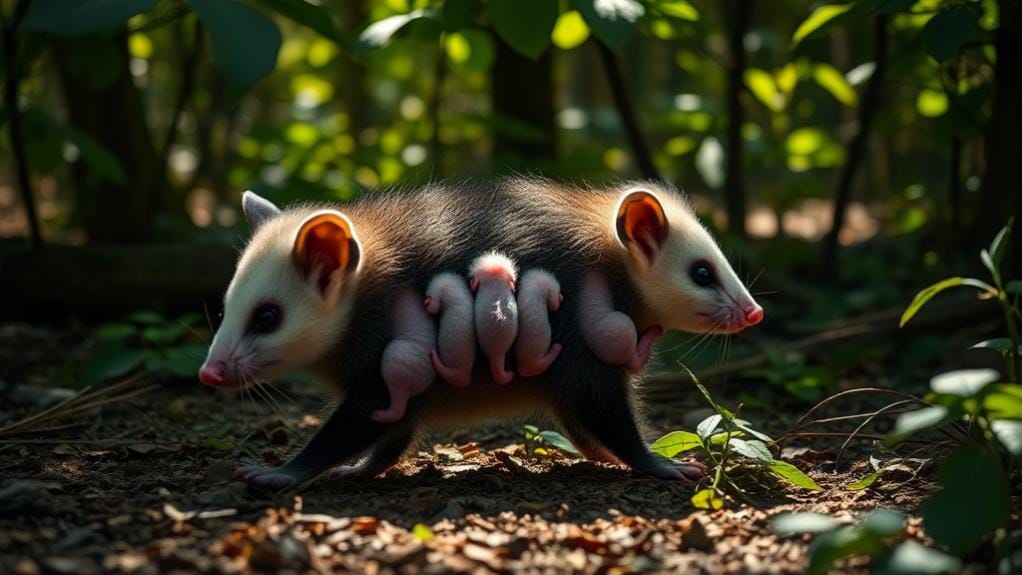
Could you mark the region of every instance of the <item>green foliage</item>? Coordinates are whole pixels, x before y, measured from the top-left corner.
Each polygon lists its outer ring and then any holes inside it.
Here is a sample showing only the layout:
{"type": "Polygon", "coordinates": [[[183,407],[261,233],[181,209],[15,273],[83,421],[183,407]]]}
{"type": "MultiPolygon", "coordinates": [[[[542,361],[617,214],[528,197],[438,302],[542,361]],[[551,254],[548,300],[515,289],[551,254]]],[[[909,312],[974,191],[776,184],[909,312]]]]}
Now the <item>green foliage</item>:
{"type": "Polygon", "coordinates": [[[725,505],[725,495],[743,495],[741,488],[732,481],[728,474],[738,467],[764,471],[797,487],[809,490],[821,490],[820,486],[792,464],[776,459],[768,446],[774,442],[770,437],[755,429],[750,423],[716,402],[694,374],[688,372],[694,383],[716,412],[707,417],[696,426],[696,431],[672,431],[649,445],[652,452],[665,458],[670,459],[687,452],[698,450],[712,463],[711,470],[714,478],[711,486],[698,490],[691,499],[695,507],[705,509],[719,509],[725,505]]]}
{"type": "Polygon", "coordinates": [[[21,29],[48,33],[60,36],[75,36],[107,31],[123,24],[131,17],[146,11],[154,6],[158,0],[35,0],[30,3],[27,12],[20,25],[21,29]]]}
{"type": "Polygon", "coordinates": [[[491,26],[506,43],[517,51],[533,59],[538,58],[550,43],[550,37],[558,18],[558,8],[556,3],[545,0],[490,0],[487,4],[487,14],[491,26]]]}
{"type": "Polygon", "coordinates": [[[807,533],[816,534],[810,549],[809,563],[806,572],[811,575],[827,573],[835,561],[854,556],[869,556],[873,561],[873,572],[891,574],[928,574],[955,573],[960,567],[959,561],[938,551],[926,548],[911,540],[894,545],[894,541],[903,535],[905,518],[900,514],[886,509],[879,509],[870,513],[854,524],[843,524],[830,517],[814,513],[787,513],[776,516],[771,520],[774,531],[784,535],[807,533]]]}
{"type": "Polygon", "coordinates": [[[122,377],[140,368],[153,373],[166,373],[179,378],[194,378],[205,354],[205,345],[195,341],[190,337],[193,327],[198,325],[201,318],[193,313],[171,320],[154,311],[142,310],[129,315],[122,321],[111,322],[98,326],[95,332],[97,344],[83,368],[80,381],[81,386],[93,386],[108,380],[122,377]]]}
{"type": "Polygon", "coordinates": [[[920,292],[903,316],[903,325],[931,298],[941,290],[958,285],[969,285],[980,289],[982,295],[997,300],[1003,309],[1008,337],[981,342],[978,347],[998,350],[1004,355],[1010,382],[997,384],[1000,374],[989,369],[955,371],[935,376],[930,383],[931,392],[926,398],[932,405],[900,415],[887,439],[889,445],[924,431],[945,428],[965,418],[980,433],[969,435],[970,440],[953,450],[944,460],[939,475],[941,490],[930,498],[923,506],[924,526],[928,535],[937,543],[959,554],[970,552],[1008,523],[1011,505],[1009,469],[1002,460],[1001,450],[1009,459],[1022,457],[1022,388],[1018,378],[1019,339],[1017,327],[1018,297],[1005,289],[999,267],[1004,255],[1005,245],[1011,226],[1011,222],[996,235],[989,247],[981,252],[981,260],[992,276],[993,286],[976,279],[950,278],[920,292]]]}
{"type": "Polygon", "coordinates": [[[950,3],[944,5],[940,11],[931,19],[927,23],[923,29],[922,37],[926,52],[940,63],[948,60],[959,53],[965,44],[979,32],[978,22],[980,15],[979,10],[970,4],[960,3],[950,3]]]}
{"type": "Polygon", "coordinates": [[[188,0],[190,6],[196,13],[208,30],[214,59],[218,67],[234,88],[239,91],[246,90],[271,71],[275,67],[282,40],[280,30],[272,19],[253,7],[236,0],[188,0]]]}
{"type": "Polygon", "coordinates": [[[592,32],[605,44],[613,50],[619,50],[634,33],[639,19],[645,14],[645,9],[641,3],[636,0],[577,0],[578,8],[592,32]]]}
{"type": "Polygon", "coordinates": [[[543,430],[531,425],[524,425],[524,452],[531,457],[549,456],[551,449],[556,450],[568,458],[578,458],[582,455],[569,440],[558,432],[550,430],[543,430]]]}

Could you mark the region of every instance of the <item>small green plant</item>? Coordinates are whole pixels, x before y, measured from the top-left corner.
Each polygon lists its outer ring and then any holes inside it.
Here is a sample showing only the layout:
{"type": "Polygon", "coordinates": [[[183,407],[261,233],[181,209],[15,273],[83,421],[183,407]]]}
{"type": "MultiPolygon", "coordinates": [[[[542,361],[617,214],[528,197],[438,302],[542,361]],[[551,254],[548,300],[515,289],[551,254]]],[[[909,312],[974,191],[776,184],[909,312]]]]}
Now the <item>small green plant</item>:
{"type": "Polygon", "coordinates": [[[809,552],[809,563],[805,572],[810,575],[826,574],[835,561],[854,556],[868,556],[873,560],[873,573],[896,574],[930,574],[957,573],[960,567],[959,560],[910,540],[895,544],[896,540],[904,537],[904,517],[899,513],[885,509],[876,509],[854,524],[843,523],[829,516],[815,513],[786,513],[775,516],[771,522],[773,530],[782,535],[802,534],[807,533],[816,535],[809,552]]]}
{"type": "Polygon", "coordinates": [[[782,390],[787,394],[805,402],[814,402],[820,400],[825,392],[833,386],[833,376],[828,369],[808,365],[804,355],[796,352],[785,353],[777,349],[769,348],[763,351],[769,365],[760,369],[745,370],[745,375],[764,378],[770,385],[782,390]]]}
{"type": "Polygon", "coordinates": [[[993,284],[974,278],[950,277],[921,291],[902,315],[901,325],[905,324],[931,299],[943,290],[957,286],[969,286],[979,289],[981,297],[997,300],[1002,309],[1008,337],[984,341],[972,347],[998,350],[1004,356],[1009,382],[1001,382],[998,372],[988,369],[955,371],[939,375],[930,381],[931,392],[925,397],[928,406],[900,414],[886,440],[888,446],[925,431],[954,429],[957,446],[944,459],[938,475],[941,490],[929,498],[923,506],[924,527],[928,535],[938,544],[960,554],[968,553],[1009,524],[1012,509],[1011,488],[1012,467],[1022,456],[1022,387],[1019,383],[1018,299],[1022,289],[1021,281],[1004,282],[1000,268],[1011,226],[1010,221],[979,256],[990,273],[993,284]]]}
{"type": "Polygon", "coordinates": [[[662,457],[673,458],[683,453],[695,450],[701,451],[711,463],[712,484],[696,492],[691,499],[695,507],[705,509],[721,509],[724,505],[726,496],[744,496],[744,492],[730,474],[738,468],[751,468],[755,470],[764,470],[793,485],[808,490],[818,490],[823,489],[807,475],[790,463],[775,458],[769,447],[774,442],[769,436],[753,428],[750,423],[716,402],[694,374],[688,373],[715,412],[698,424],[695,431],[672,431],[651,444],[651,450],[662,457]]]}
{"type": "Polygon", "coordinates": [[[84,366],[80,382],[84,386],[92,386],[107,380],[123,376],[139,368],[154,373],[167,373],[176,377],[192,377],[197,373],[205,353],[205,346],[196,340],[194,326],[201,324],[201,317],[196,314],[188,314],[172,320],[154,311],[138,311],[127,316],[121,321],[102,324],[96,329],[95,334],[98,343],[84,366]]]}
{"type": "Polygon", "coordinates": [[[569,440],[558,432],[550,430],[541,430],[537,427],[532,425],[524,425],[524,442],[523,446],[525,454],[533,458],[548,457],[554,449],[569,458],[580,458],[581,454],[569,440]]]}

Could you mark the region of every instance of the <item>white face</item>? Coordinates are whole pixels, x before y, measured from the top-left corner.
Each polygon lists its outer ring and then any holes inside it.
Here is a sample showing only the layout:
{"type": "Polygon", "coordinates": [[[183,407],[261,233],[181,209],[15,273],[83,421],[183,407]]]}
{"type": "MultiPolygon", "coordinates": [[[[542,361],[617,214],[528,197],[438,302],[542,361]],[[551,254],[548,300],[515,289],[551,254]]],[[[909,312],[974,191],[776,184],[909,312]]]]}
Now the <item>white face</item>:
{"type": "Polygon", "coordinates": [[[664,206],[668,229],[662,245],[653,250],[652,261],[640,250],[630,249],[632,271],[637,277],[636,285],[653,321],[668,330],[677,330],[695,333],[734,333],[761,322],[764,312],[739,279],[711,236],[688,209],[673,205],[669,200],[664,206]]]}
{"type": "Polygon", "coordinates": [[[286,213],[260,225],[243,254],[225,296],[223,321],[215,336],[199,374],[201,382],[216,387],[241,388],[272,380],[290,372],[305,370],[322,358],[341,335],[351,299],[342,296],[351,293],[352,276],[336,271],[321,283],[319,270],[306,276],[296,262],[293,250],[296,230],[302,225],[303,216],[286,213]]]}

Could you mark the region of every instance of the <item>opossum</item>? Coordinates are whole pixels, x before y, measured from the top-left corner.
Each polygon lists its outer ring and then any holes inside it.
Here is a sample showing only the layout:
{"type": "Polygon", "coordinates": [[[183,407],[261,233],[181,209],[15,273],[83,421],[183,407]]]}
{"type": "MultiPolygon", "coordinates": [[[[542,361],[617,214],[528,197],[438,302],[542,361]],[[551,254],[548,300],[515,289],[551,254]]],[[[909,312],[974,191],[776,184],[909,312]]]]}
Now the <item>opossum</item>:
{"type": "Polygon", "coordinates": [[[674,479],[701,477],[704,471],[697,466],[674,463],[650,453],[638,429],[630,378],[623,367],[602,363],[586,343],[580,325],[579,296],[586,272],[595,271],[607,279],[616,309],[632,318],[640,332],[657,325],[669,330],[736,332],[763,316],[761,310],[734,273],[719,249],[680,194],[662,185],[643,181],[596,189],[562,185],[544,179],[514,178],[491,183],[433,184],[413,191],[376,193],[342,206],[343,216],[332,207],[298,206],[282,211],[254,194],[246,193],[242,204],[253,233],[225,295],[224,318],[199,375],[206,385],[238,386],[301,369],[339,390],[340,403],[308,443],[282,467],[246,467],[237,475],[260,487],[281,488],[309,480],[336,465],[367,457],[355,472],[377,474],[396,462],[424,427],[464,425],[472,421],[506,415],[548,416],[587,457],[616,459],[639,472],[674,479]],[[543,375],[498,386],[478,360],[469,387],[434,385],[410,401],[404,418],[390,425],[373,421],[369,415],[389,402],[380,370],[381,358],[395,327],[388,311],[394,294],[406,286],[422,294],[431,278],[444,270],[466,269],[474,256],[489,249],[502,252],[524,269],[544,268],[557,276],[565,298],[560,310],[550,317],[553,339],[563,345],[560,356],[543,375]],[[335,225],[316,242],[301,242],[306,223],[324,214],[334,214],[335,225]],[[309,249],[325,262],[318,274],[308,272],[309,249]],[[704,282],[702,269],[709,269],[709,283],[704,282]]]}
{"type": "Polygon", "coordinates": [[[431,350],[430,357],[437,374],[448,383],[462,388],[470,383],[477,349],[476,344],[473,296],[463,277],[452,273],[448,272],[436,275],[430,282],[426,292],[425,304],[427,312],[439,318],[438,334],[435,349],[431,350]]]}
{"type": "Polygon", "coordinates": [[[519,320],[518,336],[515,345],[518,374],[524,377],[532,377],[545,372],[560,353],[562,346],[558,343],[551,344],[551,331],[549,314],[558,310],[563,298],[558,281],[551,273],[541,269],[530,269],[523,274],[519,285],[517,297],[519,320]]]}
{"type": "Polygon", "coordinates": [[[514,373],[506,369],[507,352],[512,348],[518,333],[518,308],[515,294],[517,275],[515,264],[507,257],[497,252],[489,252],[478,257],[469,268],[470,288],[475,296],[474,308],[475,330],[480,351],[487,357],[493,380],[503,385],[509,384],[514,378],[514,373]]]}

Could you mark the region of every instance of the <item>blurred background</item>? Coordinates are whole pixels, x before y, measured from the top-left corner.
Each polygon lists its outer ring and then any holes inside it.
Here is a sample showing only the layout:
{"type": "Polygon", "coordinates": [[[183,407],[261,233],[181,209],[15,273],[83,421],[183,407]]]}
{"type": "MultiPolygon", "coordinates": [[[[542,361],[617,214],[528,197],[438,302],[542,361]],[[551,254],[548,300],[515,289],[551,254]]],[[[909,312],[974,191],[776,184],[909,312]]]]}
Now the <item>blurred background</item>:
{"type": "MultiPolygon", "coordinates": [[[[346,201],[381,187],[526,173],[595,184],[621,178],[663,178],[685,190],[768,309],[761,336],[791,341],[837,327],[885,336],[841,360],[856,364],[866,355],[926,362],[940,356],[944,340],[929,334],[903,343],[891,327],[913,293],[937,278],[981,268],[975,255],[1020,208],[1019,85],[1019,4],[1009,0],[862,0],[841,4],[784,0],[278,0],[2,0],[4,105],[0,117],[0,317],[112,319],[142,308],[159,312],[147,325],[180,312],[214,315],[246,231],[239,207],[240,192],[250,188],[279,203],[307,200],[346,201]]],[[[951,306],[952,324],[975,310],[951,306]]],[[[774,351],[777,366],[802,361],[774,351]]],[[[720,344],[708,343],[709,356],[724,357],[720,344]]],[[[1008,258],[1020,258],[1017,238],[1008,258]]]]}

